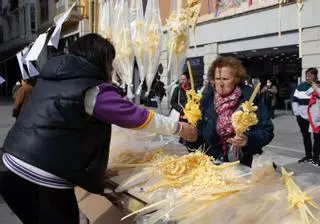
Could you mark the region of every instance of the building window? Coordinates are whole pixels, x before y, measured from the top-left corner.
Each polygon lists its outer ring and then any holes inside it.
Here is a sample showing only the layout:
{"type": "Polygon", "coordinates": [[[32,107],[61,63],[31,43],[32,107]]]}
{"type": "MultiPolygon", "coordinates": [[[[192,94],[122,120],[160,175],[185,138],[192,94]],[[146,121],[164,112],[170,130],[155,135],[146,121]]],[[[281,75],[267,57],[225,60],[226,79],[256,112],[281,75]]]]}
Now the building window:
{"type": "Polygon", "coordinates": [[[40,0],[40,21],[43,22],[47,21],[49,18],[48,2],[48,0],[40,0]]]}
{"type": "Polygon", "coordinates": [[[17,0],[10,0],[10,11],[17,9],[19,5],[18,4],[19,1],[17,0]]]}
{"type": "Polygon", "coordinates": [[[0,44],[4,42],[4,39],[3,34],[4,36],[3,32],[3,28],[4,27],[0,26],[0,44]]]}
{"type": "Polygon", "coordinates": [[[35,6],[36,5],[32,4],[30,6],[30,21],[31,33],[36,33],[36,15],[35,6]]]}
{"type": "Polygon", "coordinates": [[[15,23],[13,26],[15,30],[14,33],[15,31],[15,35],[19,36],[20,34],[20,18],[19,11],[17,10],[15,11],[14,11],[13,15],[15,23]]]}

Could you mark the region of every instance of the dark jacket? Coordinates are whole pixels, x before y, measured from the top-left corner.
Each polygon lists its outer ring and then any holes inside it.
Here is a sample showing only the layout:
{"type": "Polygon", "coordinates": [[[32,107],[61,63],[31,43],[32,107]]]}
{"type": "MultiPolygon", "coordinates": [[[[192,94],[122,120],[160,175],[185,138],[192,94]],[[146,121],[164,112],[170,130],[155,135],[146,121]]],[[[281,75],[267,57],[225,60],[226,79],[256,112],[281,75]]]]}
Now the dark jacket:
{"type": "MultiPolygon", "coordinates": [[[[213,87],[209,86],[204,90],[203,97],[200,107],[202,114],[202,120],[199,121],[197,125],[198,131],[198,141],[194,143],[186,143],[187,147],[194,149],[198,149],[201,145],[206,150],[208,155],[212,156],[219,159],[223,156],[223,152],[220,149],[219,141],[219,137],[216,131],[216,124],[217,116],[214,107],[214,91],[213,87]]],[[[268,117],[268,114],[265,106],[257,96],[254,103],[258,106],[257,115],[259,121],[257,125],[250,127],[246,134],[248,138],[248,143],[246,147],[242,148],[244,154],[240,162],[245,165],[251,166],[252,160],[252,156],[257,153],[262,154],[262,147],[268,144],[272,140],[274,136],[273,131],[274,127],[271,121],[268,117]]],[[[251,87],[242,85],[241,88],[242,93],[239,106],[243,102],[249,99],[253,90],[251,87]]]]}
{"type": "Polygon", "coordinates": [[[160,102],[165,95],[166,97],[166,91],[164,87],[164,83],[162,81],[158,80],[156,80],[156,82],[154,84],[153,89],[154,87],[155,96],[159,97],[160,98],[160,102]]]}
{"type": "Polygon", "coordinates": [[[172,94],[171,101],[170,101],[172,108],[181,113],[183,110],[187,102],[187,97],[186,92],[180,85],[175,88],[173,93],[172,94]]]}
{"type": "Polygon", "coordinates": [[[38,82],[31,93],[27,102],[17,121],[9,132],[7,136],[3,147],[4,151],[32,165],[69,181],[93,193],[102,193],[104,189],[105,173],[108,157],[108,153],[111,130],[111,125],[102,122],[88,115],[85,110],[84,101],[85,93],[88,89],[103,83],[107,76],[95,66],[84,59],[73,55],[63,55],[52,59],[48,61],[40,75],[38,82]]]}

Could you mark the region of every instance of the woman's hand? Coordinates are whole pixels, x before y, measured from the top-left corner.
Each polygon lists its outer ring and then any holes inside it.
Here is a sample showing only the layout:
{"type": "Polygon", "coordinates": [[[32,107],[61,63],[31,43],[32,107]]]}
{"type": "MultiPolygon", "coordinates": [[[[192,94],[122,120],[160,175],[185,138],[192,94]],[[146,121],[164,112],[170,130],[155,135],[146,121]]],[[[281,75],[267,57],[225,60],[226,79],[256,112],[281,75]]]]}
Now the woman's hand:
{"type": "Polygon", "coordinates": [[[234,138],[230,138],[226,141],[229,143],[235,146],[236,147],[245,147],[247,145],[248,141],[248,137],[244,134],[243,134],[239,136],[235,136],[234,138]]]}
{"type": "Polygon", "coordinates": [[[261,93],[263,93],[267,92],[267,87],[265,86],[261,89],[261,93]]]}
{"type": "Polygon", "coordinates": [[[318,86],[316,82],[312,81],[311,86],[312,84],[312,88],[316,91],[318,88],[318,86]]]}
{"type": "Polygon", "coordinates": [[[189,124],[184,122],[180,122],[181,128],[179,134],[179,136],[183,138],[185,140],[190,142],[194,142],[197,141],[198,136],[197,133],[197,128],[189,124]]]}

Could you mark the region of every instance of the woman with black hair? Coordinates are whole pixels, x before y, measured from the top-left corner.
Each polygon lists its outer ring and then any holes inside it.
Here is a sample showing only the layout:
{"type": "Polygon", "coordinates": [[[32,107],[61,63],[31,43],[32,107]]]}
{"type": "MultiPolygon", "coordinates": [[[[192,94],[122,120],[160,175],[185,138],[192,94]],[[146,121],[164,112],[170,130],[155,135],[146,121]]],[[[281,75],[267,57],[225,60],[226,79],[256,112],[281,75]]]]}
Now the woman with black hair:
{"type": "Polygon", "coordinates": [[[168,135],[178,135],[186,139],[192,140],[196,139],[196,129],[187,124],[176,122],[168,118],[138,106],[122,98],[112,84],[112,63],[115,57],[115,49],[109,41],[96,34],[88,34],[78,39],[69,49],[69,54],[56,57],[49,60],[40,74],[38,81],[17,121],[7,135],[3,148],[3,160],[6,167],[10,170],[3,179],[2,192],[3,197],[10,207],[24,223],[43,223],[48,224],[53,223],[68,224],[79,223],[78,207],[73,188],[79,186],[92,193],[103,194],[106,188],[105,175],[107,165],[112,124],[127,128],[131,128],[168,135]]]}
{"type": "Polygon", "coordinates": [[[181,118],[184,114],[183,115],[183,110],[187,102],[187,98],[186,91],[190,89],[191,87],[189,79],[189,73],[186,71],[182,73],[180,78],[179,85],[176,87],[175,88],[171,97],[171,101],[170,101],[172,108],[171,110],[174,110],[173,109],[180,113],[181,118]]]}
{"type": "Polygon", "coordinates": [[[154,94],[156,99],[157,105],[157,113],[163,114],[162,113],[161,102],[164,96],[166,96],[166,91],[164,87],[164,83],[161,80],[161,76],[159,75],[163,74],[163,68],[162,64],[159,64],[158,69],[158,73],[156,74],[154,82],[152,86],[152,89],[154,89],[154,94]]]}

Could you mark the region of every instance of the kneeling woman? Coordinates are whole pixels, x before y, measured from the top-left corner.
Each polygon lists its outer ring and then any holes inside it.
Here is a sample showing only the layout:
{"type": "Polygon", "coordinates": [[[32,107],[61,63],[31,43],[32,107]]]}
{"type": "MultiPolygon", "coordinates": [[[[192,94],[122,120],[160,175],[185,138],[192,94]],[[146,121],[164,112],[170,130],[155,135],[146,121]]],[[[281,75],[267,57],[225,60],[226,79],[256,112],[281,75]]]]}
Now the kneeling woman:
{"type": "Polygon", "coordinates": [[[273,138],[273,125],[268,116],[266,108],[257,96],[254,105],[258,106],[257,115],[259,121],[257,125],[251,127],[247,132],[240,136],[235,136],[235,132],[232,126],[231,117],[234,112],[239,109],[242,102],[249,100],[253,91],[252,87],[248,86],[242,84],[245,77],[246,72],[240,61],[232,57],[220,57],[212,63],[208,73],[208,78],[212,83],[204,90],[203,97],[200,107],[202,114],[202,119],[197,123],[198,133],[198,140],[195,142],[189,142],[185,145],[191,149],[196,149],[201,148],[216,159],[223,161],[229,161],[228,156],[229,150],[232,144],[238,150],[240,150],[240,162],[245,165],[251,166],[253,154],[262,153],[262,147],[268,144],[273,138]]]}

